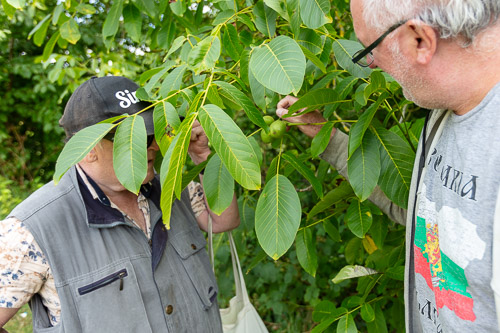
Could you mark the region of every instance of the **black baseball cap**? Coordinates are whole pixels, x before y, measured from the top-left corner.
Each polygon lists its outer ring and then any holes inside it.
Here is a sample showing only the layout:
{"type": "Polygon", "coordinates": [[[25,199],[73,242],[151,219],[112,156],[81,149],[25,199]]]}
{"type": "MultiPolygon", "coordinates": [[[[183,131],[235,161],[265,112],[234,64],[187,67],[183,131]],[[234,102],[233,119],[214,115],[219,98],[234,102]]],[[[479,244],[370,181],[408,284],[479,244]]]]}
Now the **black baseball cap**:
{"type": "MultiPolygon", "coordinates": [[[[104,77],[93,77],[79,86],[74,92],[66,105],[63,115],[59,121],[60,126],[64,128],[67,138],[70,138],[80,130],[110,118],[124,114],[134,114],[142,110],[151,105],[151,102],[141,101],[136,98],[135,93],[139,86],[131,80],[127,78],[119,76],[106,76],[104,77]]],[[[148,136],[154,134],[153,109],[144,111],[140,115],[144,118],[148,136]]]]}

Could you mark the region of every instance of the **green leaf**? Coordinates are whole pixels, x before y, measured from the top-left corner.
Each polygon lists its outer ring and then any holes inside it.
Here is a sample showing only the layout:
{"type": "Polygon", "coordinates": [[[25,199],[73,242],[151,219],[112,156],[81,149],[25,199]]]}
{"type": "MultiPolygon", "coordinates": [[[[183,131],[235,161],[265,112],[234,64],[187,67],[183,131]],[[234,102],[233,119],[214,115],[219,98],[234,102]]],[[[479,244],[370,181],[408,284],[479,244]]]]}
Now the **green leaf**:
{"type": "Polygon", "coordinates": [[[370,268],[356,265],[348,265],[344,267],[340,270],[340,271],[335,277],[332,281],[336,284],[342,281],[349,279],[378,274],[380,273],[370,268]]]}
{"type": "Polygon", "coordinates": [[[378,248],[383,248],[386,237],[388,233],[388,222],[386,217],[378,216],[374,215],[374,220],[371,227],[369,232],[374,242],[378,248]]]}
{"type": "Polygon", "coordinates": [[[274,177],[278,174],[278,162],[280,159],[280,155],[278,155],[274,157],[269,166],[266,176],[265,182],[267,183],[274,177]]]}
{"type": "Polygon", "coordinates": [[[370,229],[372,222],[372,215],[370,210],[368,206],[364,205],[361,201],[357,200],[353,200],[348,209],[346,213],[345,219],[347,223],[348,228],[353,232],[353,234],[360,238],[364,238],[366,232],[370,229]]]}
{"type": "Polygon", "coordinates": [[[336,39],[333,45],[333,51],[338,64],[352,75],[360,78],[364,78],[368,77],[373,70],[367,67],[362,67],[353,63],[352,60],[352,55],[364,47],[361,44],[357,42],[349,40],[344,40],[336,39]]]}
{"type": "Polygon", "coordinates": [[[400,281],[404,281],[405,266],[403,265],[401,266],[391,267],[385,272],[386,276],[392,279],[400,281]]]}
{"type": "Polygon", "coordinates": [[[141,40],[142,18],[141,12],[132,4],[127,4],[123,9],[123,18],[124,18],[123,22],[125,29],[127,33],[134,42],[139,43],[141,40]]]}
{"type": "Polygon", "coordinates": [[[358,78],[351,76],[346,78],[339,82],[337,86],[335,88],[335,92],[337,93],[339,101],[344,99],[352,92],[354,85],[358,82],[358,78]]]}
{"type": "MultiPolygon", "coordinates": [[[[234,80],[238,83],[239,87],[235,86],[239,89],[245,91],[247,91],[246,87],[248,86],[246,85],[244,81],[234,74],[222,68],[218,68],[216,67],[211,73],[222,74],[234,80]]],[[[227,79],[226,79],[227,81],[229,80],[227,79]]]]}
{"type": "Polygon", "coordinates": [[[122,16],[123,6],[123,0],[115,0],[106,17],[103,26],[102,30],[103,40],[105,40],[109,37],[114,37],[118,30],[120,17],[122,16]]]}
{"type": "Polygon", "coordinates": [[[12,19],[16,11],[16,8],[11,5],[6,1],[8,0],[1,0],[2,5],[5,13],[9,19],[12,19]]]}
{"type": "Polygon", "coordinates": [[[286,20],[289,21],[290,19],[287,10],[286,1],[284,0],[264,0],[264,3],[275,11],[282,17],[286,20]]]}
{"type": "Polygon", "coordinates": [[[210,160],[205,168],[203,180],[203,188],[209,207],[215,214],[219,215],[229,207],[233,199],[234,193],[234,181],[229,172],[216,153],[210,160]]]}
{"type": "Polygon", "coordinates": [[[52,15],[50,14],[48,14],[30,31],[28,35],[28,39],[30,39],[32,35],[44,26],[47,21],[50,23],[49,19],[50,19],[52,15]]]}
{"type": "Polygon", "coordinates": [[[87,15],[91,15],[96,13],[96,11],[95,7],[89,4],[85,4],[81,3],[76,7],[76,11],[82,14],[87,15]]]}
{"type": "Polygon", "coordinates": [[[298,9],[293,12],[293,13],[290,20],[290,28],[295,38],[296,37],[300,34],[300,27],[302,23],[302,21],[300,15],[300,10],[298,9]]]}
{"type": "Polygon", "coordinates": [[[336,242],[342,242],[340,233],[334,223],[329,220],[325,220],[323,223],[324,231],[325,229],[326,233],[330,236],[330,238],[336,242]]]}
{"type": "Polygon", "coordinates": [[[183,174],[182,179],[182,190],[183,190],[188,186],[190,182],[195,180],[199,175],[201,171],[205,168],[208,163],[208,160],[206,160],[197,165],[187,172],[183,174]]]}
{"type": "Polygon", "coordinates": [[[322,301],[315,306],[313,313],[313,320],[316,322],[322,322],[330,318],[337,319],[347,313],[347,309],[343,307],[336,308],[335,304],[330,301],[322,301]]]}
{"type": "Polygon", "coordinates": [[[214,83],[226,92],[225,97],[229,99],[234,103],[241,106],[245,112],[248,117],[253,123],[262,128],[267,128],[266,124],[261,113],[254,105],[250,99],[243,93],[232,85],[226,82],[222,81],[215,81],[214,83]]]}
{"type": "Polygon", "coordinates": [[[318,325],[314,327],[311,331],[311,333],[321,333],[323,332],[331,326],[337,319],[332,317],[323,321],[318,325]]]}
{"type": "Polygon", "coordinates": [[[318,157],[327,147],[329,143],[331,138],[331,134],[334,126],[334,122],[327,122],[314,137],[311,144],[311,153],[312,157],[318,157]]]}
{"type": "MultiPolygon", "coordinates": [[[[176,161],[172,157],[178,144],[180,140],[180,135],[174,137],[162,161],[160,169],[160,182],[162,190],[161,192],[160,205],[163,216],[162,215],[163,223],[166,225],[167,229],[170,229],[170,222],[171,212],[176,181],[178,181],[177,179],[172,177],[177,175],[174,165],[176,161]],[[170,180],[172,182],[166,182],[170,180]]],[[[177,149],[178,152],[183,147],[177,149]]],[[[177,155],[177,159],[179,159],[179,155],[177,155]]]]}
{"type": "Polygon", "coordinates": [[[243,47],[239,40],[238,32],[235,27],[231,24],[224,25],[224,32],[222,38],[224,48],[227,53],[233,60],[237,61],[240,59],[240,55],[243,50],[243,47]]]}
{"type": "Polygon", "coordinates": [[[384,89],[385,91],[386,85],[386,81],[384,76],[381,71],[377,70],[373,70],[370,76],[370,83],[366,89],[365,90],[365,96],[367,99],[374,93],[380,89],[384,89]]]}
{"type": "Polygon", "coordinates": [[[316,245],[313,239],[312,231],[308,228],[304,228],[298,231],[296,239],[296,251],[299,262],[306,272],[312,276],[315,277],[318,266],[318,261],[316,249],[316,245]]]}
{"type": "Polygon", "coordinates": [[[338,101],[338,95],[334,90],[327,88],[313,90],[307,93],[303,96],[289,108],[289,114],[291,115],[295,112],[306,107],[308,111],[318,109],[326,105],[332,104],[338,101]]]}
{"type": "Polygon", "coordinates": [[[358,331],[356,325],[354,321],[354,318],[352,314],[349,313],[340,318],[337,328],[337,333],[357,333],[358,331]]]}
{"type": "Polygon", "coordinates": [[[268,37],[274,37],[276,29],[276,23],[277,13],[266,5],[261,0],[253,7],[253,13],[255,17],[255,24],[258,30],[263,34],[268,37]]]}
{"type": "Polygon", "coordinates": [[[190,52],[188,57],[188,61],[189,65],[193,67],[195,74],[199,74],[200,72],[214,68],[217,61],[220,55],[221,51],[221,44],[219,38],[216,36],[208,36],[200,42],[194,46],[190,52]]]}
{"type": "Polygon", "coordinates": [[[315,55],[309,50],[302,45],[300,45],[301,48],[305,56],[317,67],[324,73],[326,73],[326,68],[322,61],[315,55]]]}
{"type": "Polygon", "coordinates": [[[378,109],[381,103],[387,98],[387,94],[383,93],[379,98],[376,103],[372,104],[366,111],[362,113],[358,120],[351,128],[349,135],[349,146],[348,144],[349,159],[356,149],[360,146],[366,131],[370,125],[374,116],[378,109]]]}
{"type": "Polygon", "coordinates": [[[377,138],[380,144],[381,166],[381,173],[379,181],[379,185],[382,191],[386,194],[388,198],[402,208],[406,208],[407,204],[415,154],[406,141],[394,133],[383,128],[377,127],[372,127],[372,131],[377,138]]]}
{"type": "Polygon", "coordinates": [[[251,190],[255,190],[260,188],[261,179],[259,162],[251,145],[246,137],[241,130],[225,112],[215,105],[203,105],[199,111],[199,120],[213,147],[234,179],[245,188],[251,190]]]}
{"type": "Polygon", "coordinates": [[[320,201],[312,208],[308,214],[308,219],[310,219],[319,213],[329,208],[352,195],[353,191],[351,187],[348,182],[342,182],[340,185],[326,194],[321,201],[320,201]]]}
{"type": "Polygon", "coordinates": [[[160,94],[162,98],[166,98],[172,91],[179,90],[180,86],[181,86],[183,77],[185,72],[186,72],[187,66],[185,65],[181,65],[173,70],[164,80],[160,89],[160,94]]]}
{"type": "Polygon", "coordinates": [[[275,260],[279,259],[292,245],[300,223],[301,215],[301,204],[297,193],[291,182],[284,175],[275,175],[266,185],[259,198],[256,209],[255,226],[257,237],[260,244],[266,253],[275,260]]]}
{"type": "Polygon", "coordinates": [[[17,9],[22,9],[24,8],[26,4],[25,0],[6,0],[9,5],[17,9]]]}
{"type": "Polygon", "coordinates": [[[294,168],[296,170],[310,182],[314,190],[320,199],[323,198],[323,188],[321,183],[315,176],[313,171],[302,163],[299,159],[289,152],[286,152],[282,154],[283,159],[290,163],[294,168]]]}
{"type": "Polygon", "coordinates": [[[330,0],[300,0],[300,15],[305,25],[311,29],[316,29],[328,23],[332,23],[332,19],[329,13],[330,11],[330,0]]]}
{"type": "Polygon", "coordinates": [[[184,1],[185,0],[178,0],[174,2],[170,2],[170,7],[173,13],[177,16],[182,17],[186,11],[186,5],[184,1]]]}
{"type": "Polygon", "coordinates": [[[254,49],[250,61],[250,69],[253,73],[255,77],[261,84],[270,89],[281,94],[285,95],[291,92],[298,93],[301,88],[304,77],[306,64],[304,55],[296,42],[291,38],[284,36],[278,36],[269,43],[254,49]]]}
{"type": "Polygon", "coordinates": [[[345,259],[348,264],[362,263],[364,259],[365,254],[362,239],[361,239],[357,237],[352,237],[347,243],[345,247],[345,259]]]}
{"type": "Polygon", "coordinates": [[[259,144],[253,135],[252,137],[248,137],[248,139],[250,143],[251,144],[255,154],[257,157],[259,164],[259,166],[261,166],[263,161],[263,154],[259,144]]]}
{"type": "Polygon", "coordinates": [[[187,156],[187,152],[190,140],[192,125],[196,119],[196,113],[191,113],[184,121],[179,129],[179,132],[172,141],[166,153],[161,166],[160,175],[160,182],[162,185],[160,204],[163,215],[163,222],[170,230],[170,222],[172,205],[174,197],[174,193],[179,198],[180,198],[182,187],[182,172],[185,162],[187,156]]]}
{"type": "Polygon", "coordinates": [[[308,29],[300,29],[300,33],[296,40],[297,41],[299,45],[308,50],[314,55],[316,55],[322,52],[322,45],[323,43],[321,38],[314,30],[308,29]]]}
{"type": "MultiPolygon", "coordinates": [[[[249,70],[248,73],[248,78],[253,100],[259,108],[265,111],[267,109],[266,94],[266,88],[256,80],[251,70],[249,70]]],[[[268,91],[274,94],[274,93],[275,92],[268,91]]]]}
{"type": "Polygon", "coordinates": [[[368,303],[366,303],[361,306],[361,315],[362,319],[366,322],[371,322],[375,320],[375,313],[373,307],[368,303]]]}
{"type": "Polygon", "coordinates": [[[207,89],[206,95],[208,100],[211,103],[223,109],[225,108],[223,101],[218,92],[218,89],[216,85],[215,84],[211,84],[207,89]]]}
{"type": "Polygon", "coordinates": [[[235,14],[233,10],[226,10],[219,12],[215,18],[212,23],[213,26],[217,26],[223,24],[229,24],[233,22],[234,22],[235,14]]]}
{"type": "MultiPolygon", "coordinates": [[[[40,46],[42,45],[45,40],[46,35],[48,27],[50,24],[50,20],[46,20],[39,29],[35,32],[34,36],[34,40],[35,45],[40,46]]],[[[46,17],[50,17],[50,13],[49,15],[46,17]]]]}
{"type": "Polygon", "coordinates": [[[104,124],[96,124],[83,129],[74,135],[66,144],[58,157],[53,178],[56,185],[60,179],[69,168],[83,159],[91,150],[115,125],[106,123],[104,124]]]}
{"type": "Polygon", "coordinates": [[[181,122],[176,110],[170,102],[163,101],[155,106],[153,114],[155,134],[155,138],[160,148],[162,155],[166,155],[165,154],[175,134],[179,127],[181,122]]]}
{"type": "Polygon", "coordinates": [[[141,185],[147,175],[148,167],[147,146],[146,139],[147,134],[144,119],[140,116],[135,115],[125,119],[118,127],[115,136],[113,147],[113,163],[116,175],[121,184],[128,190],[138,195],[141,185]]]}
{"type": "Polygon", "coordinates": [[[178,36],[173,42],[172,45],[169,50],[165,58],[167,58],[173,53],[179,49],[186,41],[187,40],[186,37],[182,36],[178,36]]]}
{"type": "MultiPolygon", "coordinates": [[[[253,23],[253,22],[249,16],[250,15],[240,14],[237,16],[237,20],[246,25],[249,29],[249,30],[253,32],[257,30],[256,29],[253,23]]],[[[253,38],[252,37],[251,33],[246,30],[242,30],[240,34],[240,37],[242,37],[241,33],[248,33],[247,35],[248,37],[253,38]]]]}
{"type": "Polygon", "coordinates": [[[173,20],[169,20],[161,27],[156,36],[156,40],[159,47],[164,50],[168,50],[170,47],[177,33],[175,25],[173,20]]]}
{"type": "Polygon", "coordinates": [[[375,137],[369,132],[364,137],[361,145],[351,156],[348,161],[348,175],[350,183],[359,200],[364,201],[370,196],[377,184],[380,174],[381,168],[379,146],[375,137]]]}
{"type": "Polygon", "coordinates": [[[81,36],[78,25],[74,19],[70,17],[70,19],[61,25],[60,29],[61,37],[71,43],[74,44],[81,38],[81,36]]]}
{"type": "Polygon", "coordinates": [[[370,86],[366,83],[363,83],[358,86],[355,93],[354,98],[355,101],[362,106],[364,106],[367,104],[368,100],[365,94],[365,92],[368,86],[370,86]]]}
{"type": "Polygon", "coordinates": [[[59,3],[55,8],[53,12],[52,21],[52,25],[56,25],[59,21],[60,16],[64,11],[64,5],[63,3],[59,3]]]}
{"type": "Polygon", "coordinates": [[[158,85],[158,82],[164,78],[167,75],[168,71],[176,64],[172,61],[167,61],[162,67],[161,66],[159,71],[152,75],[152,76],[148,81],[148,82],[144,87],[144,89],[148,96],[150,96],[154,95],[153,93],[153,89],[156,89],[158,85]]]}
{"type": "Polygon", "coordinates": [[[387,327],[387,325],[384,314],[380,307],[381,306],[376,305],[374,310],[375,314],[375,320],[371,322],[368,322],[367,325],[368,333],[386,333],[388,332],[387,327]]]}
{"type": "Polygon", "coordinates": [[[154,0],[133,0],[134,3],[140,11],[146,13],[149,17],[154,18],[156,15],[157,11],[154,0]]]}

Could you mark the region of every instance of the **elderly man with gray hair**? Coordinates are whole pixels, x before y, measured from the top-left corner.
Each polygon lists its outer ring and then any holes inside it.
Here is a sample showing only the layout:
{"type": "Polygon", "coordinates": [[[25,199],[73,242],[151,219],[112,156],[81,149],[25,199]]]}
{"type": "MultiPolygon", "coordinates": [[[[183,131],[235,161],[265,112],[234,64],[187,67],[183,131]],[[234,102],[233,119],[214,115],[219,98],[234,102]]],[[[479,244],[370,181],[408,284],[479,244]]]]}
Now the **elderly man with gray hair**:
{"type": "MultiPolygon", "coordinates": [[[[500,163],[500,66],[497,61],[500,48],[500,0],[351,0],[351,9],[356,35],[366,47],[353,55],[353,61],[361,66],[381,69],[392,75],[401,85],[406,98],[425,108],[430,109],[418,147],[407,211],[397,207],[377,188],[369,199],[376,204],[394,220],[407,226],[405,290],[406,328],[408,332],[497,332],[500,309],[500,175],[497,170],[500,163]]],[[[335,129],[330,142],[322,157],[347,178],[347,135],[335,129]]],[[[325,121],[321,114],[317,111],[285,119],[290,122],[317,123],[325,121]]],[[[277,115],[283,116],[297,99],[288,95],[278,103],[277,115]]],[[[300,125],[300,129],[310,137],[314,137],[321,127],[316,125],[300,125]]]]}

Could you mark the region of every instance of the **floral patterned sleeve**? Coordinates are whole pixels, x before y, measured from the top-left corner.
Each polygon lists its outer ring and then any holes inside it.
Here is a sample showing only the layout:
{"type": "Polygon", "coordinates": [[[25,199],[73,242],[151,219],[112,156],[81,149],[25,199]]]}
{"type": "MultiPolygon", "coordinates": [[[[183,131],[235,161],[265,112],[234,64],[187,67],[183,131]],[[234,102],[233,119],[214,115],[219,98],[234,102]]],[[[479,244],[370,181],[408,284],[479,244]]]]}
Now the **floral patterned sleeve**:
{"type": "Polygon", "coordinates": [[[0,307],[9,308],[19,308],[30,300],[32,296],[43,288],[49,271],[49,266],[45,257],[36,243],[32,235],[22,222],[13,217],[0,222],[0,307]]]}
{"type": "Polygon", "coordinates": [[[202,213],[207,210],[207,208],[205,204],[205,199],[203,188],[201,184],[197,182],[191,181],[188,185],[189,195],[191,202],[192,209],[195,215],[195,217],[197,217],[202,213]]]}

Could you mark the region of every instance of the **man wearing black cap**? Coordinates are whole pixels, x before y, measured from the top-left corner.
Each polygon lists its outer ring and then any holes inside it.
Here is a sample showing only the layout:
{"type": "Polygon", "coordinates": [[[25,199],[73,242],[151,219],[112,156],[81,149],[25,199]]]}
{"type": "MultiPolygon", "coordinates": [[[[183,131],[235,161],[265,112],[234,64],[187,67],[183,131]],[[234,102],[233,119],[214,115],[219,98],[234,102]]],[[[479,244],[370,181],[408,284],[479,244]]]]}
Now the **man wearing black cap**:
{"type": "MultiPolygon", "coordinates": [[[[22,305],[29,301],[32,310],[34,333],[53,326],[53,332],[217,332],[222,330],[216,297],[218,290],[205,248],[205,240],[199,228],[207,230],[208,218],[212,217],[214,233],[230,230],[239,225],[239,215],[235,198],[229,208],[219,216],[212,213],[207,207],[200,184],[192,183],[172,207],[171,228],[167,231],[163,224],[160,208],[160,185],[153,168],[154,159],[159,148],[155,140],[152,111],[148,110],[140,114],[144,119],[148,136],[147,152],[148,170],[139,195],[130,192],[118,181],[113,168],[113,134],[108,134],[76,165],[67,172],[56,187],[52,182],[45,185],[13,210],[6,220],[0,222],[0,328],[8,321],[22,305]]],[[[79,86],[68,102],[60,122],[69,139],[80,130],[104,120],[127,113],[134,114],[146,108],[149,104],[138,100],[134,94],[138,86],[128,79],[121,77],[104,77],[91,79],[79,86]]],[[[207,137],[197,122],[193,127],[189,152],[194,164],[205,161],[210,153],[207,137]]]]}

